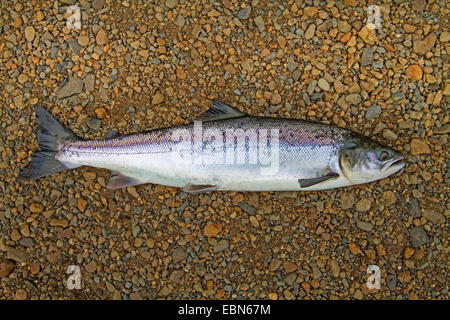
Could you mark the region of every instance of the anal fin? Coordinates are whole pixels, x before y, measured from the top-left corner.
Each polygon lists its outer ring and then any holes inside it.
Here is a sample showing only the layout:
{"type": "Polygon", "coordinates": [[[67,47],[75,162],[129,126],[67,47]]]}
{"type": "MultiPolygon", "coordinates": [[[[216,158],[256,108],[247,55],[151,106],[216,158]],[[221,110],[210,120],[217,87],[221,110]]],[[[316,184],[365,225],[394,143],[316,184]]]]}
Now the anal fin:
{"type": "Polygon", "coordinates": [[[192,194],[196,194],[211,191],[217,189],[217,185],[201,185],[187,184],[183,189],[184,192],[192,194]]]}
{"type": "Polygon", "coordinates": [[[131,177],[121,174],[120,174],[110,178],[109,183],[108,181],[107,189],[113,190],[122,188],[129,187],[145,183],[135,178],[131,177]]]}
{"type": "Polygon", "coordinates": [[[298,179],[299,184],[301,188],[305,188],[310,187],[312,186],[328,180],[331,179],[335,179],[339,177],[339,174],[337,174],[332,172],[324,176],[315,178],[307,179],[298,179]]]}

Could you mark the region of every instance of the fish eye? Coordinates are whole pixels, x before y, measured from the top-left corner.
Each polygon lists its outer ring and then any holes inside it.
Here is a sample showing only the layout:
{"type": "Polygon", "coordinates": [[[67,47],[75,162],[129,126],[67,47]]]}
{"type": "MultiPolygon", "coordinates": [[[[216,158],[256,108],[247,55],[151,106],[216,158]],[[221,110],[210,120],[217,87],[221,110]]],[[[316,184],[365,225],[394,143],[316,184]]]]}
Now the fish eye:
{"type": "Polygon", "coordinates": [[[384,151],[381,151],[378,157],[378,159],[382,161],[386,161],[389,157],[389,153],[387,151],[383,150],[384,151]]]}

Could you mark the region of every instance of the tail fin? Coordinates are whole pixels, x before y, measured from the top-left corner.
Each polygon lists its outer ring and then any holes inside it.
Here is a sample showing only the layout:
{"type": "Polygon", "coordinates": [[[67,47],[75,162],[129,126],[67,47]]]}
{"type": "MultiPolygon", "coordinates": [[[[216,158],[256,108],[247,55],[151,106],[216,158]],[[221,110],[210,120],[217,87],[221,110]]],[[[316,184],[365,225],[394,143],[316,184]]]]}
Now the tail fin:
{"type": "Polygon", "coordinates": [[[32,180],[66,170],[74,168],[72,167],[68,167],[54,158],[57,153],[57,147],[58,141],[70,139],[71,140],[80,140],[77,136],[63,126],[56,120],[45,110],[40,107],[35,106],[36,119],[39,125],[37,134],[40,150],[37,150],[33,155],[30,163],[19,172],[19,179],[26,180],[32,180]]]}

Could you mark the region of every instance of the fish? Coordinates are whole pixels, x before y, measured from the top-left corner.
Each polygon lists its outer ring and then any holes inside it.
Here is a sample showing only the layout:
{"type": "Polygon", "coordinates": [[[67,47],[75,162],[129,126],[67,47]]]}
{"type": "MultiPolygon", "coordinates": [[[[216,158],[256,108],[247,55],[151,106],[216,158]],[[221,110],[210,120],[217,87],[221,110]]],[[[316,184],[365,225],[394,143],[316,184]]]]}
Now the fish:
{"type": "Polygon", "coordinates": [[[136,133],[95,140],[83,140],[62,125],[43,108],[35,106],[36,119],[39,126],[37,132],[39,148],[32,156],[31,160],[19,173],[18,179],[33,180],[68,170],[86,166],[108,169],[112,174],[106,189],[114,190],[149,183],[181,188],[188,193],[199,193],[213,191],[301,191],[324,190],[366,183],[385,178],[401,170],[405,165],[403,154],[355,131],[329,124],[297,119],[251,116],[217,99],[213,99],[210,108],[190,123],[136,133]]]}

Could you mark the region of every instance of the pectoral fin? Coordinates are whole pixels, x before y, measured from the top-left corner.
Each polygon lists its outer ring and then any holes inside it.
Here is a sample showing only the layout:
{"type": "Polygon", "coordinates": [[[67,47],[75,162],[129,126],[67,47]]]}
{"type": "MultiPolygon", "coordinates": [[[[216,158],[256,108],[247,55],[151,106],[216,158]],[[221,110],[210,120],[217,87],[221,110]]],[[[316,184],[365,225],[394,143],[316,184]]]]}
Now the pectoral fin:
{"type": "Polygon", "coordinates": [[[324,181],[326,181],[330,179],[335,179],[339,177],[339,175],[335,173],[332,172],[324,176],[315,178],[307,179],[298,179],[299,184],[301,188],[305,188],[310,187],[314,185],[318,184],[324,181]]]}
{"type": "Polygon", "coordinates": [[[129,187],[145,183],[135,178],[134,178],[121,174],[114,176],[109,180],[107,187],[107,189],[113,190],[122,188],[129,187]]]}
{"type": "Polygon", "coordinates": [[[184,192],[188,193],[195,194],[216,190],[217,189],[217,185],[201,185],[187,184],[183,189],[184,192]]]}

